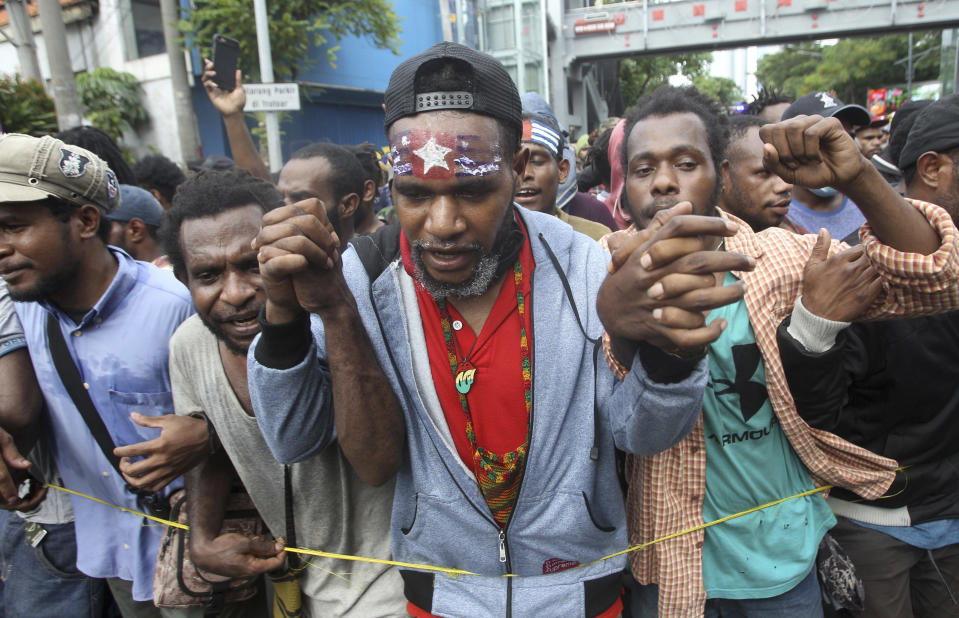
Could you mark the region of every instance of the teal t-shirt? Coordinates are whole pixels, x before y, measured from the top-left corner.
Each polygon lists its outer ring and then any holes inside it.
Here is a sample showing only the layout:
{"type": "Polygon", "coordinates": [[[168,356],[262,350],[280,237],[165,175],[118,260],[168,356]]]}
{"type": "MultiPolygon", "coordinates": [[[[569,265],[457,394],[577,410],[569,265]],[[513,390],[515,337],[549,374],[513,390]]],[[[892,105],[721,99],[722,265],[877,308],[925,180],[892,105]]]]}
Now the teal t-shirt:
{"type": "MultiPolygon", "coordinates": [[[[763,359],[757,346],[745,303],[741,302],[710,311],[707,322],[723,317],[729,325],[709,350],[710,379],[704,397],[703,416],[706,450],[706,487],[702,517],[708,522],[814,488],[812,480],[778,423],[767,394],[763,359]]],[[[703,579],[708,598],[750,599],[777,596],[795,587],[812,569],[822,536],[837,522],[822,495],[817,494],[791,500],[706,529],[703,550],[703,579]]],[[[737,278],[727,273],[724,285],[734,283],[737,278]]]]}

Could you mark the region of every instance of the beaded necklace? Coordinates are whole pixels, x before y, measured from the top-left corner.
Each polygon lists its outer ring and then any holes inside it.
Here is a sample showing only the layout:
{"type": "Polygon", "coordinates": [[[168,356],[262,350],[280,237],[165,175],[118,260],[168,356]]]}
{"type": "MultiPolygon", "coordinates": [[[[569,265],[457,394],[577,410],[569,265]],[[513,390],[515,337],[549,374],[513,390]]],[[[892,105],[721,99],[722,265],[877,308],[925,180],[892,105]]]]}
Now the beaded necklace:
{"type": "Polygon", "coordinates": [[[451,318],[445,299],[437,301],[451,371],[466,420],[466,436],[473,450],[474,470],[481,490],[498,524],[504,527],[514,506],[526,460],[531,426],[531,363],[528,337],[525,328],[526,307],[521,288],[523,277],[521,264],[518,259],[513,267],[520,324],[521,366],[524,388],[524,400],[528,421],[526,437],[523,443],[512,451],[499,455],[477,444],[469,403],[466,396],[475,376],[475,369],[469,364],[468,357],[461,362],[457,355],[457,343],[451,327],[451,318]]]}

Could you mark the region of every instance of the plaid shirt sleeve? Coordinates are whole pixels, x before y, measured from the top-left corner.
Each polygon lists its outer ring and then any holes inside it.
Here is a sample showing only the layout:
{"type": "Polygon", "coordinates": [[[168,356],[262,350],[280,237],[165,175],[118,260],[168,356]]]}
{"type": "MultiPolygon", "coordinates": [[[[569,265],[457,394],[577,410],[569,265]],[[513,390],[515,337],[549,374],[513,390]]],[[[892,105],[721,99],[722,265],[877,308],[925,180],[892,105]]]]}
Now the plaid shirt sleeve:
{"type": "MultiPolygon", "coordinates": [[[[735,273],[747,283],[746,306],[765,363],[769,396],[775,412],[792,447],[818,483],[835,483],[852,489],[869,499],[882,495],[894,477],[896,462],[873,453],[829,433],[810,429],[797,413],[783,373],[775,335],[777,326],[790,311],[801,290],[803,268],[817,237],[810,235],[794,235],[778,229],[758,235],[745,227],[733,238],[727,239],[727,249],[757,257],[757,267],[752,273],[735,273]]],[[[641,544],[702,524],[702,502],[705,489],[705,450],[701,421],[683,441],[663,453],[646,457],[629,457],[627,465],[629,484],[627,511],[630,544],[641,544]]],[[[935,205],[913,202],[940,234],[941,246],[932,256],[902,253],[880,244],[866,227],[863,234],[865,249],[887,283],[887,292],[869,315],[876,317],[942,311],[959,307],[959,287],[956,283],[959,260],[955,228],[947,214],[935,205]]],[[[702,580],[702,554],[703,532],[686,534],[630,554],[632,573],[641,583],[658,583],[660,616],[701,616],[706,597],[702,580]]],[[[603,341],[607,359],[614,373],[623,374],[623,367],[612,357],[607,336],[603,341]]],[[[830,254],[845,247],[835,242],[830,254]]]]}
{"type": "Polygon", "coordinates": [[[864,225],[862,231],[862,243],[870,259],[886,283],[886,293],[881,301],[862,317],[869,319],[921,315],[959,309],[959,241],[955,225],[947,212],[940,207],[930,203],[916,200],[908,200],[923,214],[939,235],[940,247],[930,255],[902,252],[882,244],[875,236],[868,224],[864,225]]]}

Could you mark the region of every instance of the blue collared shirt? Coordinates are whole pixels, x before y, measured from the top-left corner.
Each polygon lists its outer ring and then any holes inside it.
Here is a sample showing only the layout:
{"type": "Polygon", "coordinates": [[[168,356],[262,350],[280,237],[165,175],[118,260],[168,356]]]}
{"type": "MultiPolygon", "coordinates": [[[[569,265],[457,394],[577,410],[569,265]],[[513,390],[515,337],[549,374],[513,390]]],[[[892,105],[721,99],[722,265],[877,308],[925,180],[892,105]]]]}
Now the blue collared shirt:
{"type": "Polygon", "coordinates": [[[15,312],[13,304],[9,297],[5,282],[0,278],[0,356],[4,355],[26,346],[26,342],[24,337],[22,328],[15,312]]]}
{"type": "MultiPolygon", "coordinates": [[[[25,334],[35,371],[46,401],[56,464],[67,487],[116,505],[139,509],[135,496],[125,489],[125,482],[108,461],[74,405],[53,364],[47,343],[46,328],[47,316],[51,313],[58,319],[62,333],[88,391],[117,447],[158,438],[160,430],[138,426],[129,418],[132,411],[152,416],[174,413],[168,369],[168,342],[178,325],[194,312],[188,290],[169,272],[135,260],[115,247],[109,248],[118,260],[118,271],[106,292],[78,324],[57,308],[47,302],[15,303],[25,334]]],[[[75,515],[79,569],[91,577],[132,580],[134,600],[152,600],[154,567],[163,528],[132,515],[80,497],[71,497],[75,515]]],[[[179,478],[166,492],[183,484],[179,478]]]]}

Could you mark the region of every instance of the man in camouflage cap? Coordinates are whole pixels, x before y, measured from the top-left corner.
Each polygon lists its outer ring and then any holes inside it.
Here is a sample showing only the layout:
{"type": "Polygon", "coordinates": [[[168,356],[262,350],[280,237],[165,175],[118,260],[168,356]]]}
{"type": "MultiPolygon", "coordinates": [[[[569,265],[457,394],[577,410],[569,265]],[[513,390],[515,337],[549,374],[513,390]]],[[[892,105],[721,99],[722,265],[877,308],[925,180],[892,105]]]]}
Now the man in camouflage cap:
{"type": "MultiPolygon", "coordinates": [[[[15,305],[48,412],[41,435],[49,440],[56,466],[66,487],[130,509],[144,510],[145,497],[161,502],[183,473],[208,451],[208,432],[202,420],[174,416],[168,371],[168,340],[178,325],[193,312],[188,291],[169,274],[106,245],[110,224],[105,216],[117,207],[121,195],[115,173],[95,154],[53,138],[12,134],[0,136],[0,271],[15,305]],[[74,363],[84,388],[69,391],[64,385],[74,363]],[[88,398],[100,421],[88,425],[80,411],[88,398]],[[107,440],[94,438],[101,429],[107,440]]],[[[124,616],[160,616],[152,602],[154,565],[163,528],[142,525],[142,519],[87,499],[71,496],[76,532],[76,569],[92,577],[106,578],[124,616]]],[[[15,509],[23,502],[14,498],[2,506],[15,509]]],[[[5,459],[0,471],[8,479],[5,459]]]]}

